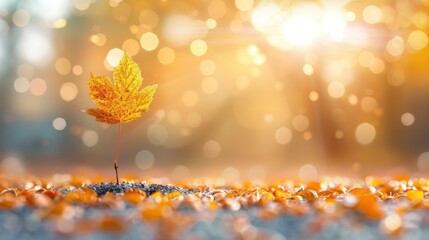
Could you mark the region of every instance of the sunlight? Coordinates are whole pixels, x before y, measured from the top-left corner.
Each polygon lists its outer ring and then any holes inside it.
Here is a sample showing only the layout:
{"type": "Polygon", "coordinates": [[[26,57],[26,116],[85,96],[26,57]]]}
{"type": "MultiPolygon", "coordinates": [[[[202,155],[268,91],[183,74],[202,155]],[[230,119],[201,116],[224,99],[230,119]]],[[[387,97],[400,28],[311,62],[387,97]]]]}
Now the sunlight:
{"type": "Polygon", "coordinates": [[[344,32],[347,26],[347,15],[346,11],[339,7],[335,7],[323,8],[322,6],[312,3],[305,3],[296,5],[286,9],[274,3],[262,3],[256,6],[252,13],[252,23],[256,30],[267,35],[268,42],[272,45],[287,50],[298,48],[306,48],[311,46],[317,42],[320,42],[325,40],[337,42],[342,41],[344,37],[344,32]]]}
{"type": "Polygon", "coordinates": [[[323,24],[323,30],[325,34],[329,35],[330,39],[333,41],[339,42],[339,41],[343,40],[344,36],[344,30],[347,26],[346,15],[343,11],[339,10],[327,10],[329,11],[325,11],[324,15],[323,24]]]}
{"type": "Polygon", "coordinates": [[[296,7],[293,11],[292,17],[285,23],[282,29],[283,34],[288,43],[294,46],[301,47],[305,47],[311,45],[319,35],[319,30],[318,21],[320,17],[321,10],[315,5],[307,4],[299,7],[296,7]]]}

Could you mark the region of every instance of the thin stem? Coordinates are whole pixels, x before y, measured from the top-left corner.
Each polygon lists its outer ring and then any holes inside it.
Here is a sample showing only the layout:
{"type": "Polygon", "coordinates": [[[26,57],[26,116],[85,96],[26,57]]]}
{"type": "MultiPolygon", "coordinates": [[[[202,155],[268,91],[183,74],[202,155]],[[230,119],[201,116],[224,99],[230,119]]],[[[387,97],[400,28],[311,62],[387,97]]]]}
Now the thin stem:
{"type": "Polygon", "coordinates": [[[119,121],[118,131],[117,146],[116,151],[116,155],[114,163],[114,165],[116,176],[117,184],[119,185],[118,169],[118,165],[119,155],[120,148],[121,132],[121,124],[119,121]]]}

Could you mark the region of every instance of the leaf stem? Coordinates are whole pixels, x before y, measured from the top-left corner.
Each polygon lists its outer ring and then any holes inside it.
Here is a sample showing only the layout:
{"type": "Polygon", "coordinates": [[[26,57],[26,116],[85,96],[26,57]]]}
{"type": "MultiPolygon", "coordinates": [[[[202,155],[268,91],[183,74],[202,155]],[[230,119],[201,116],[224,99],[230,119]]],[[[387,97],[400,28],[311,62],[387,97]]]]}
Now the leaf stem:
{"type": "Polygon", "coordinates": [[[119,184],[118,169],[119,152],[120,150],[121,133],[121,122],[119,122],[118,127],[118,133],[117,142],[116,155],[114,163],[114,166],[116,175],[116,179],[118,186],[119,184]]]}

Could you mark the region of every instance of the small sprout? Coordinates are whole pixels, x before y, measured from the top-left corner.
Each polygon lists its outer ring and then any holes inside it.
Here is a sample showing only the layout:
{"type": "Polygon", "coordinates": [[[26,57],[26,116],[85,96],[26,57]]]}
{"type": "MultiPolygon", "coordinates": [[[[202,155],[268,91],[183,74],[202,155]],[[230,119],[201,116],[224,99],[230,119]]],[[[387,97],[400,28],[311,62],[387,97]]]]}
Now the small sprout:
{"type": "Polygon", "coordinates": [[[147,86],[140,90],[143,79],[138,66],[127,53],[124,53],[122,58],[118,66],[114,68],[114,79],[113,83],[108,77],[90,74],[89,89],[89,95],[98,108],[90,108],[85,111],[88,114],[95,117],[97,121],[109,124],[114,124],[118,123],[118,133],[116,155],[114,162],[114,166],[117,184],[119,185],[118,168],[118,160],[120,147],[121,131],[121,123],[126,123],[140,117],[142,112],[148,111],[158,84],[147,86]]]}

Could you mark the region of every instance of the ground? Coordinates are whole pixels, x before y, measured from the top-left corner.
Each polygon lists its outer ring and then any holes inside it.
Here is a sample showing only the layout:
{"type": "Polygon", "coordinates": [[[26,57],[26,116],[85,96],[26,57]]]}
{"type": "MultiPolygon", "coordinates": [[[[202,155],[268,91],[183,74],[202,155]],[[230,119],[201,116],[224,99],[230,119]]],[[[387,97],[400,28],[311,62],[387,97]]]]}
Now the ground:
{"type": "Polygon", "coordinates": [[[409,179],[369,178],[365,180],[341,178],[327,178],[320,181],[302,182],[289,180],[265,185],[255,185],[250,182],[239,182],[232,186],[206,186],[203,181],[190,184],[158,184],[150,181],[130,180],[119,185],[114,182],[102,183],[94,183],[87,179],[36,179],[12,179],[3,177],[0,187],[0,230],[3,239],[163,239],[270,239],[274,240],[289,239],[375,239],[393,238],[422,239],[429,234],[429,218],[427,214],[429,204],[427,179],[421,178],[409,179]]]}

